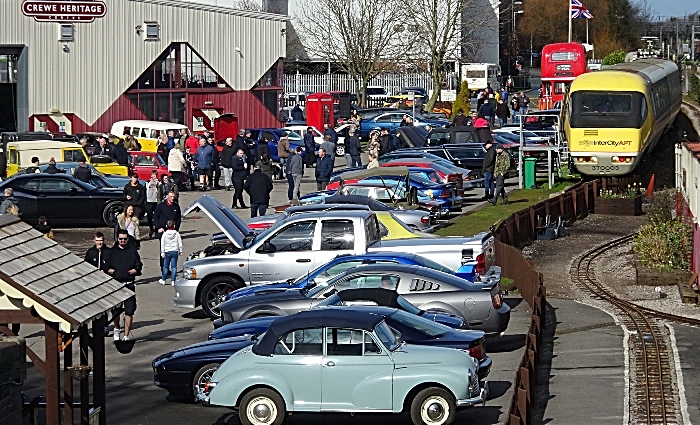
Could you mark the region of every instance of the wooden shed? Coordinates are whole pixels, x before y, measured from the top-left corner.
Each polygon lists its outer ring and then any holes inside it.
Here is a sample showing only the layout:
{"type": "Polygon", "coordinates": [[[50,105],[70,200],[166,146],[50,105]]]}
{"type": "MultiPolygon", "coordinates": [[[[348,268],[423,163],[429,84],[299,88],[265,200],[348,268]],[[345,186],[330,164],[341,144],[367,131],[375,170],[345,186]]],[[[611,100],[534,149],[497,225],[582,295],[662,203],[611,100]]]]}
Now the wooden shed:
{"type": "Polygon", "coordinates": [[[44,324],[45,356],[43,360],[27,346],[26,353],[38,371],[45,377],[46,425],[73,424],[74,410],[80,409],[80,424],[88,425],[90,408],[99,415],[99,424],[106,425],[105,384],[105,353],[104,330],[111,315],[121,310],[122,303],[134,293],[105,274],[11,214],[0,215],[0,334],[15,335],[7,324],[44,324]],[[74,366],[72,344],[79,340],[79,362],[74,366]],[[80,379],[80,399],[74,398],[73,379],[80,379]],[[91,377],[92,379],[92,403],[89,399],[91,377]],[[61,367],[61,354],[63,354],[63,367],[61,367]],[[89,368],[92,372],[92,376],[87,373],[89,368]]]}

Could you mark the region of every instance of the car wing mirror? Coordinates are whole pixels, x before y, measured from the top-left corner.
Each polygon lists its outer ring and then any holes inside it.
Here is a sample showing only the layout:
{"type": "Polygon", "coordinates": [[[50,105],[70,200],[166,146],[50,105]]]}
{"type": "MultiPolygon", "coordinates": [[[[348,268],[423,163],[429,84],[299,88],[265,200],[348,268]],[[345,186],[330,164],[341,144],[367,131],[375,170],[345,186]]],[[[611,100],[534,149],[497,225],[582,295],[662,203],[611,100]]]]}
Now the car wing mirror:
{"type": "Polygon", "coordinates": [[[76,195],[78,191],[77,190],[77,189],[73,187],[72,186],[69,190],[70,195],[72,196],[76,195]]]}
{"type": "Polygon", "coordinates": [[[276,252],[276,247],[268,240],[266,240],[257,251],[261,253],[272,253],[276,252]]]}
{"type": "Polygon", "coordinates": [[[338,292],[334,287],[333,289],[323,294],[323,297],[326,298],[327,298],[337,293],[338,292]]]}

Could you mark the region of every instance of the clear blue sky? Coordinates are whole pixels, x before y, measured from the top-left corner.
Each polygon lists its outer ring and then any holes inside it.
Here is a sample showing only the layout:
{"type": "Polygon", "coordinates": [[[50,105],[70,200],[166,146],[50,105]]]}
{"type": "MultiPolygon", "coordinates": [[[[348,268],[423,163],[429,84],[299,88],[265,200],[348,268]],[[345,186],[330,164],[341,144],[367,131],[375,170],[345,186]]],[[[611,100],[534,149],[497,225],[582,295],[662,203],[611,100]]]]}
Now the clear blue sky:
{"type": "Polygon", "coordinates": [[[684,16],[700,10],[700,2],[693,0],[647,0],[647,2],[652,8],[657,16],[661,16],[663,21],[670,16],[684,16]]]}

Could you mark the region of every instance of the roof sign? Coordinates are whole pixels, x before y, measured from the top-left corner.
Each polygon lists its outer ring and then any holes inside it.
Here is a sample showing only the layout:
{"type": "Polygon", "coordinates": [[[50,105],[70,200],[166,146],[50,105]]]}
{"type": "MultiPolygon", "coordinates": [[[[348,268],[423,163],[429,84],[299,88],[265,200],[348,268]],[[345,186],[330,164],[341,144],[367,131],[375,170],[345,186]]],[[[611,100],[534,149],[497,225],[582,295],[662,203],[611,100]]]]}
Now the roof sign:
{"type": "Polygon", "coordinates": [[[92,22],[96,18],[104,17],[106,13],[106,6],[104,2],[88,0],[80,1],[53,1],[31,0],[25,0],[22,5],[22,10],[25,15],[31,17],[40,22],[92,22]]]}

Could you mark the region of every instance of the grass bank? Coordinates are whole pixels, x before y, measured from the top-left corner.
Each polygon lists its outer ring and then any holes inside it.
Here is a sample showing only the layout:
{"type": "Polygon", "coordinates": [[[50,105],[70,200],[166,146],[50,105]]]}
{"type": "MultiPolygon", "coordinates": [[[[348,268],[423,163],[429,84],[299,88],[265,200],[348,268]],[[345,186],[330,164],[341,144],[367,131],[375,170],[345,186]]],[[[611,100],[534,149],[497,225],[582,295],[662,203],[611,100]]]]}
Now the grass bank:
{"type": "Polygon", "coordinates": [[[487,231],[493,224],[506,218],[515,212],[526,208],[548,198],[552,194],[560,192],[567,187],[577,182],[577,180],[565,180],[557,181],[551,190],[547,188],[546,180],[537,182],[542,186],[538,189],[524,189],[515,191],[508,196],[509,201],[509,205],[501,205],[499,199],[499,204],[495,206],[487,203],[484,207],[461,217],[452,223],[438,230],[436,234],[443,236],[461,236],[472,235],[483,231],[487,231]]]}

